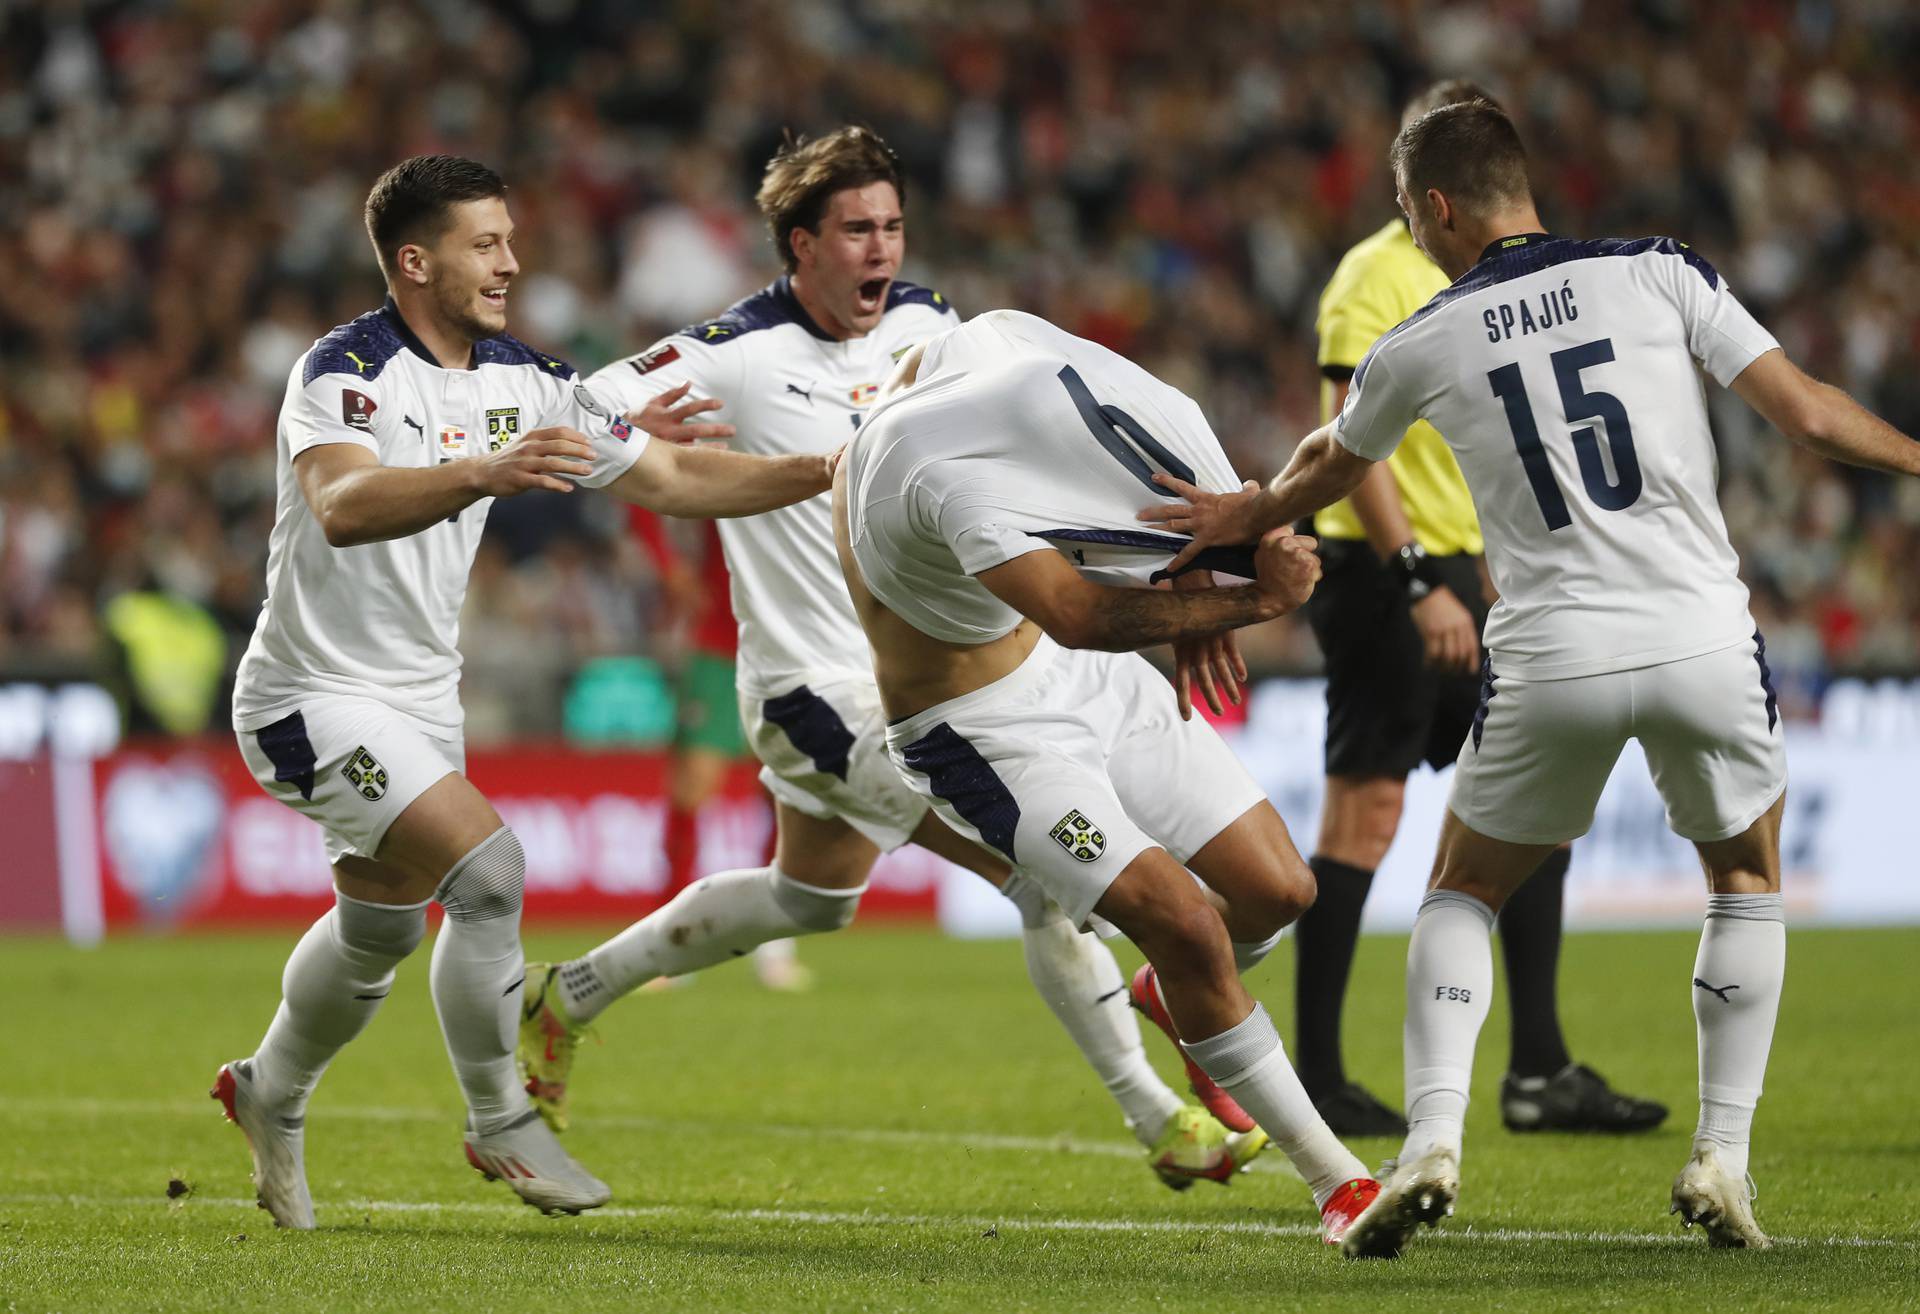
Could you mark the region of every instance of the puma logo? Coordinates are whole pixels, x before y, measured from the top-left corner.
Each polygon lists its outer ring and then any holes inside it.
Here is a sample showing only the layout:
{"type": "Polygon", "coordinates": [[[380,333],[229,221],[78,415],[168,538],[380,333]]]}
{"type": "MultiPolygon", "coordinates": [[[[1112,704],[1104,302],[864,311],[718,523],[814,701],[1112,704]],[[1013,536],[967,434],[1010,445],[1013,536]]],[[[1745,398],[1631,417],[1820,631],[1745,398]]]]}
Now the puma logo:
{"type": "Polygon", "coordinates": [[[368,367],[367,363],[361,359],[358,355],[353,352],[349,351],[344,353],[347,359],[351,360],[355,364],[358,371],[364,374],[368,367]]]}
{"type": "Polygon", "coordinates": [[[410,416],[403,415],[403,419],[406,424],[414,428],[424,437],[424,425],[410,416]]]}
{"type": "Polygon", "coordinates": [[[1723,987],[1715,987],[1696,977],[1692,982],[1693,986],[1706,990],[1715,995],[1724,1003],[1730,1003],[1728,992],[1739,989],[1739,984],[1733,984],[1723,987]]]}
{"type": "Polygon", "coordinates": [[[1126,992],[1128,987],[1124,984],[1116,988],[1099,996],[1095,1001],[1096,1005],[1102,1004],[1126,992]]]}
{"type": "Polygon", "coordinates": [[[800,389],[796,384],[790,383],[785,384],[786,392],[796,395],[802,396],[811,406],[811,396],[812,388],[804,390],[800,389]]]}

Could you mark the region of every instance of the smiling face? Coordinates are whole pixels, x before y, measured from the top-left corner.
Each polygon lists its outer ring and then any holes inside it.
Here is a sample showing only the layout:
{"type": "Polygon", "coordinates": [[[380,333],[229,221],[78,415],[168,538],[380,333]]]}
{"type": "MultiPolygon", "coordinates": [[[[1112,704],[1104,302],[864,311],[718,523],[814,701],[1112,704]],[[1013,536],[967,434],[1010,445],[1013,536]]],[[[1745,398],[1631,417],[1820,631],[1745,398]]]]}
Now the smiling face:
{"type": "Polygon", "coordinates": [[[404,245],[398,254],[402,275],[428,293],[434,315],[451,331],[473,342],[496,336],[506,331],[507,289],[520,268],[512,250],[514,227],[504,198],[495,197],[455,203],[448,208],[448,226],[429,243],[404,245]]]}
{"type": "Polygon", "coordinates": [[[887,293],[904,255],[904,220],[899,196],[892,182],[882,181],[834,193],[828,200],[817,229],[795,228],[790,239],[795,262],[794,281],[796,294],[825,331],[841,339],[863,336],[878,325],[886,309],[887,293]]]}

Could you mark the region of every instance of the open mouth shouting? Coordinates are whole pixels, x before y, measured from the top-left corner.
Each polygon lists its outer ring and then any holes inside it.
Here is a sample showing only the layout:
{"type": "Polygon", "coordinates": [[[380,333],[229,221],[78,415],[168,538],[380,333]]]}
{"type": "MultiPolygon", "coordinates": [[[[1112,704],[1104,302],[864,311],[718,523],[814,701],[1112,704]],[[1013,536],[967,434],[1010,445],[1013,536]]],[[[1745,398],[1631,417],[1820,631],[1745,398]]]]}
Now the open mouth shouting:
{"type": "Polygon", "coordinates": [[[865,317],[879,314],[884,308],[886,294],[892,280],[890,275],[870,278],[857,285],[855,299],[856,316],[865,317]]]}

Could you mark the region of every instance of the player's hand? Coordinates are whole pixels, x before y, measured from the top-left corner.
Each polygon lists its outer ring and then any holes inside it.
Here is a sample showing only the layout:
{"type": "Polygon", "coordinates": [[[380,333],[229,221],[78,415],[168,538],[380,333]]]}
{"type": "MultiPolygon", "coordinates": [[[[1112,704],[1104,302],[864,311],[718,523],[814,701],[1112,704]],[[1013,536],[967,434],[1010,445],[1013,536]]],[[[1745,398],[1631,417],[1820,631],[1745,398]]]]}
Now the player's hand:
{"type": "Polygon", "coordinates": [[[575,481],[591,473],[594,450],[585,436],[576,430],[564,427],[538,429],[492,454],[472,461],[482,496],[508,497],[537,489],[570,494],[576,486],[575,481]]]}
{"type": "Polygon", "coordinates": [[[1309,536],[1296,535],[1284,528],[1270,531],[1261,539],[1255,554],[1256,586],[1280,607],[1276,615],[1290,612],[1305,604],[1322,574],[1321,562],[1316,552],[1317,540],[1309,536]]]}
{"type": "MultiPolygon", "coordinates": [[[[1223,714],[1222,692],[1227,702],[1238,706],[1242,700],[1241,686],[1250,678],[1239,650],[1236,635],[1230,631],[1209,638],[1180,640],[1172,644],[1175,661],[1173,681],[1182,720],[1191,719],[1193,708],[1192,690],[1196,679],[1208,707],[1217,715],[1223,714]]],[[[1199,591],[1215,586],[1211,571],[1193,571],[1177,577],[1170,584],[1175,591],[1199,591]]]]}
{"type": "Polygon", "coordinates": [[[1438,586],[1410,606],[1411,617],[1423,640],[1427,663],[1436,670],[1470,674],[1479,667],[1480,655],[1477,627],[1467,607],[1446,587],[1438,586]]]}
{"type": "Polygon", "coordinates": [[[1136,519],[1162,526],[1170,532],[1190,535],[1193,541],[1170,561],[1167,570],[1177,572],[1207,547],[1250,542],[1258,537],[1261,530],[1252,511],[1261,485],[1248,480],[1236,494],[1213,494],[1168,474],[1155,473],[1155,482],[1184,498],[1186,502],[1154,505],[1139,512],[1136,519]]]}
{"type": "Polygon", "coordinates": [[[718,398],[708,398],[683,401],[692,387],[691,380],[654,397],[640,410],[628,412],[624,418],[653,437],[668,442],[684,444],[707,440],[722,440],[733,437],[736,429],[730,423],[694,422],[692,417],[721,408],[725,404],[718,398]]]}
{"type": "Polygon", "coordinates": [[[825,486],[830,489],[834,482],[839,468],[843,462],[848,449],[848,444],[843,444],[824,456],[825,466],[825,486]]]}

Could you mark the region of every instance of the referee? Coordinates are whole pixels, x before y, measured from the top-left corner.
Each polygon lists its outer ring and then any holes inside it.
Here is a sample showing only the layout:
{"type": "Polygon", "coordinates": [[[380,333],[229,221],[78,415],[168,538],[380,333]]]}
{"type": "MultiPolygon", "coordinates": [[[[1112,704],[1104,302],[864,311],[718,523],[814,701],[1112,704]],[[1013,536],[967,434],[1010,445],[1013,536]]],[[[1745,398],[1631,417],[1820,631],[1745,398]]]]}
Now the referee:
{"type": "MultiPolygon", "coordinates": [[[[1320,887],[1317,901],[1296,925],[1296,1069],[1325,1121],[1341,1135],[1404,1135],[1405,1118],[1345,1075],[1340,1043],[1341,1013],[1364,903],[1400,820],[1406,777],[1423,761],[1437,770],[1453,763],[1479,704],[1480,636],[1489,610],[1479,524],[1464,480],[1441,435],[1422,420],[1349,498],[1318,513],[1312,529],[1320,540],[1325,574],[1307,610],[1328,669],[1325,803],[1313,869],[1320,887]]],[[[1617,1094],[1591,1069],[1571,1062],[1558,1022],[1556,977],[1569,849],[1562,846],[1508,901],[1498,917],[1511,1017],[1510,1060],[1500,1095],[1503,1120],[1511,1130],[1634,1131],[1655,1127],[1668,1113],[1664,1105],[1617,1094]]],[[[1398,217],[1346,253],[1321,297],[1317,322],[1324,420],[1339,412],[1355,368],[1375,341],[1447,286],[1448,280],[1417,248],[1398,217]]],[[[1451,80],[1433,85],[1407,105],[1406,121],[1446,104],[1491,97],[1469,81],[1451,80]]]]}

